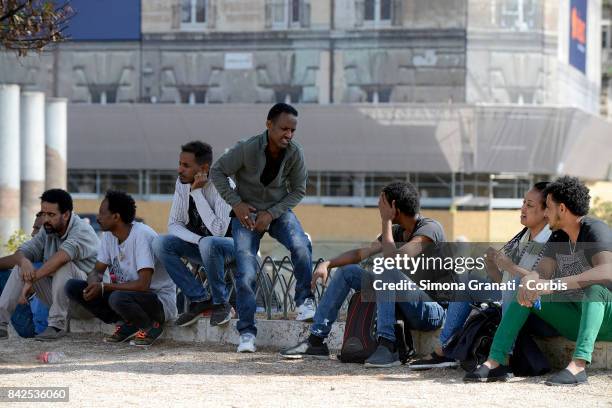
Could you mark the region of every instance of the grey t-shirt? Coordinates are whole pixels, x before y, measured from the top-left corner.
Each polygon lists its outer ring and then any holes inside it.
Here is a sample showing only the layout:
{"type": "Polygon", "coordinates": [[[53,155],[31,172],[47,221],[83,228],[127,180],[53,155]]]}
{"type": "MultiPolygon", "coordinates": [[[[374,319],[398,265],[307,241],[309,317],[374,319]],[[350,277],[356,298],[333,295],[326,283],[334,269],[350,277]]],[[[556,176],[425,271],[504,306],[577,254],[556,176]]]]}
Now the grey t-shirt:
{"type": "Polygon", "coordinates": [[[134,222],[129,235],[125,241],[119,244],[118,240],[111,232],[103,232],[98,257],[98,261],[108,266],[109,274],[114,277],[116,284],[138,280],[138,271],[145,268],[150,268],[154,270],[150,287],[151,291],[155,293],[163,305],[166,321],[174,319],[177,315],[176,300],[176,286],[167,273],[161,262],[154,256],[151,245],[153,240],[157,237],[157,233],[144,223],[134,222]]]}
{"type": "Polygon", "coordinates": [[[45,262],[61,249],[68,254],[71,260],[79,270],[87,273],[93,269],[95,265],[97,252],[99,244],[99,240],[91,225],[73,212],[69,221],[67,230],[63,236],[55,234],[47,234],[44,228],[40,229],[39,233],[30,240],[21,245],[18,249],[32,262],[45,262]]]}
{"type": "MultiPolygon", "coordinates": [[[[423,217],[419,215],[414,228],[409,234],[405,234],[406,230],[399,224],[394,224],[392,227],[393,238],[398,248],[408,242],[413,238],[417,236],[423,236],[431,239],[433,243],[445,242],[445,236],[443,228],[439,222],[433,219],[427,217],[423,217]]],[[[382,236],[379,236],[377,240],[382,241],[382,236]]]]}
{"type": "MultiPolygon", "coordinates": [[[[442,250],[446,240],[443,227],[438,221],[427,217],[423,217],[419,215],[413,231],[406,233],[406,230],[400,225],[394,224],[392,228],[393,238],[397,248],[401,247],[415,237],[422,236],[429,238],[432,242],[425,245],[422,254],[425,257],[442,257],[442,250]]],[[[417,283],[424,279],[436,281],[449,274],[447,271],[441,271],[430,269],[426,270],[411,271],[410,278],[417,283]]],[[[377,240],[382,241],[382,236],[379,236],[377,240]]]]}

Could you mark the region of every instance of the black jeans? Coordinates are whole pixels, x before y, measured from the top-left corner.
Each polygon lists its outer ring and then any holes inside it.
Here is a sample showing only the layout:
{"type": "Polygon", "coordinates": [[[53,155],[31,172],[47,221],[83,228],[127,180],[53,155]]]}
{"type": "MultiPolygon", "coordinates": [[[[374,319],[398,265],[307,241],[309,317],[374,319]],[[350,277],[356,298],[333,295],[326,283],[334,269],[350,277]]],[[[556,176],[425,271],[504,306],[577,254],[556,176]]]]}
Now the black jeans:
{"type": "Polygon", "coordinates": [[[151,327],[153,322],[164,323],[165,319],[163,306],[156,294],[149,292],[123,291],[113,291],[90,301],[83,300],[83,291],[87,286],[87,282],[82,280],[72,279],[66,283],[65,290],[68,297],[74,301],[80,304],[100,319],[106,323],[113,323],[120,321],[132,324],[141,329],[145,329],[151,327]]]}

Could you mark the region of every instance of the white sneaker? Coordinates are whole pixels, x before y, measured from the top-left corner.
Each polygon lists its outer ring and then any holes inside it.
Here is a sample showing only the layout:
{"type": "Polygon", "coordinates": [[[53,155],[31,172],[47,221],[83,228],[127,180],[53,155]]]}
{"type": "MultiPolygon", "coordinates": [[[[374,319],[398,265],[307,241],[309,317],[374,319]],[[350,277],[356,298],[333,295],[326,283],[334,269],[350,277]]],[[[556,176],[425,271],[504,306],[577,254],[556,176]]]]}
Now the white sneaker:
{"type": "Polygon", "coordinates": [[[302,305],[298,306],[298,313],[296,317],[296,321],[312,321],[314,317],[316,309],[315,310],[314,298],[307,298],[302,305]]]}
{"type": "Polygon", "coordinates": [[[242,353],[248,352],[253,354],[256,350],[255,341],[255,337],[256,336],[251,333],[247,333],[240,335],[240,342],[237,349],[237,352],[242,353]]]}

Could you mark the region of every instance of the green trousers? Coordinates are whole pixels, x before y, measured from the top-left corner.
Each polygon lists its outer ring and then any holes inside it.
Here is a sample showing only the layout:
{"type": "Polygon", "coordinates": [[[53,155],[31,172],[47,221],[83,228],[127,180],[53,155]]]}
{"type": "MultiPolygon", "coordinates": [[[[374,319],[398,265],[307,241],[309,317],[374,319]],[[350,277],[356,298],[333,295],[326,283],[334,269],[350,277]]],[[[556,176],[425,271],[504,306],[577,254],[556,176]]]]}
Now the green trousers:
{"type": "Polygon", "coordinates": [[[564,337],[577,343],[572,358],[585,360],[590,363],[595,341],[612,341],[612,293],[605,286],[594,285],[585,289],[584,302],[551,302],[551,296],[542,296],[540,310],[524,307],[515,302],[511,304],[504,315],[495,335],[491,348],[489,358],[501,364],[507,364],[508,355],[522,327],[526,321],[530,313],[534,313],[553,327],[564,337]]]}

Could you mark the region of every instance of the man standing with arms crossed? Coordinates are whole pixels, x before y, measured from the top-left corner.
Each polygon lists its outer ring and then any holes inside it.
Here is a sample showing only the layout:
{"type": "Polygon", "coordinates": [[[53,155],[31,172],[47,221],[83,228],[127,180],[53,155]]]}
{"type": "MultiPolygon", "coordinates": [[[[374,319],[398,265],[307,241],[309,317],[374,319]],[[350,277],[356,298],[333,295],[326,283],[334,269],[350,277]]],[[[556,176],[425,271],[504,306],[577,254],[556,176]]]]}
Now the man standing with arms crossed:
{"type": "Polygon", "coordinates": [[[312,271],[312,248],[309,240],[291,209],[299,203],[305,195],[307,174],[302,147],[293,140],[297,124],[298,112],[290,105],[279,103],[270,108],[266,123],[267,130],[261,134],[239,142],[221,157],[211,168],[210,176],[218,192],[232,208],[232,217],[231,225],[237,265],[236,282],[237,306],[239,317],[237,328],[240,333],[238,352],[254,352],[256,335],[255,316],[256,306],[255,291],[257,267],[256,255],[263,235],[266,231],[290,251],[296,279],[295,301],[298,306],[297,320],[311,320],[315,313],[314,298],[310,286],[312,271]],[[236,190],[232,189],[228,179],[231,175],[235,178],[236,190]]]}

